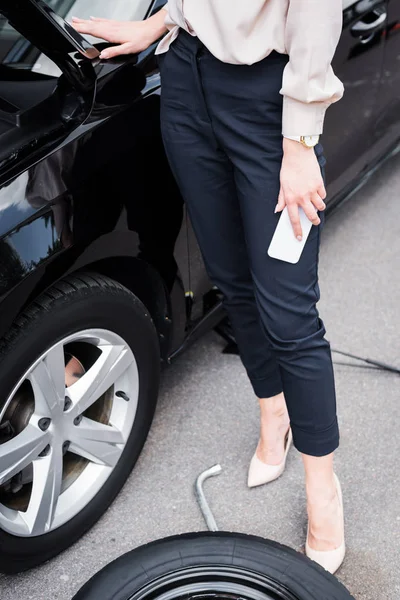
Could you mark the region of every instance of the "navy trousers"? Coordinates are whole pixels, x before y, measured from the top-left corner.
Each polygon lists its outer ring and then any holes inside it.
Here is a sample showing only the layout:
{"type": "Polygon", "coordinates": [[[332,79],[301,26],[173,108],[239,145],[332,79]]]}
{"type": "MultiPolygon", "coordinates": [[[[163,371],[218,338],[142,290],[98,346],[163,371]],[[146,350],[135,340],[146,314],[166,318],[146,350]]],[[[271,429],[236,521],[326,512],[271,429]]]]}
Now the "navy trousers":
{"type": "MultiPolygon", "coordinates": [[[[241,357],[256,395],[260,398],[268,398],[284,392],[289,413],[295,446],[302,453],[315,456],[327,455],[336,449],[339,442],[334,379],[330,347],[315,304],[319,301],[318,260],[321,227],[313,227],[300,260],[296,265],[270,258],[267,253],[279,217],[274,211],[279,192],[282,155],[282,97],[279,92],[287,56],[274,52],[263,60],[250,66],[226,64],[215,58],[198,39],[182,31],[166,53],[159,57],[162,82],[161,105],[161,128],[168,160],[186,203],[210,279],[222,292],[226,309],[231,321],[241,357]]],[[[325,161],[320,144],[315,151],[322,169],[325,161]]]]}

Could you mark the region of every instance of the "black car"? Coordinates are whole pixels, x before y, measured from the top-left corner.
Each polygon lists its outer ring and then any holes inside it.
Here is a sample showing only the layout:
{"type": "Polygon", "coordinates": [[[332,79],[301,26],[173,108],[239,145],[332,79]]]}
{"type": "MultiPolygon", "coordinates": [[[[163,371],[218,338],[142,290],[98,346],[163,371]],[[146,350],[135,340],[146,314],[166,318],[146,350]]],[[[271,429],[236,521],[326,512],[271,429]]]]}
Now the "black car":
{"type": "MultiPolygon", "coordinates": [[[[219,293],[210,284],[181,198],[166,163],[159,131],[160,80],[153,46],[141,54],[102,62],[98,57],[102,42],[93,46],[53,12],[68,19],[72,12],[86,18],[93,12],[92,0],[0,0],[0,570],[13,573],[39,564],[72,544],[99,519],[125,482],[138,457],[149,430],[157,398],[160,363],[168,363],[190,342],[225,318],[219,293]]],[[[394,0],[345,0],[343,34],[333,66],[347,88],[343,100],[329,110],[323,142],[328,162],[329,211],[361,184],[378,164],[394,151],[400,140],[400,4],[394,0]]],[[[163,7],[163,0],[97,0],[96,14],[123,19],[142,19],[163,7]]]]}

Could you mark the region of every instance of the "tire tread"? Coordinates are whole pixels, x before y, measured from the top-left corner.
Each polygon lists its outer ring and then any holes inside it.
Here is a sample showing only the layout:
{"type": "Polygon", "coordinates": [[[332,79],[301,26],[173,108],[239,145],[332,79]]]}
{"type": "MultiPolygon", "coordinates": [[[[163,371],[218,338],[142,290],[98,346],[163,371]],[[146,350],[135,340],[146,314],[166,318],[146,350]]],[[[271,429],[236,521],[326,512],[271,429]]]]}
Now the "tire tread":
{"type": "MultiPolygon", "coordinates": [[[[142,304],[126,287],[106,276],[92,272],[83,272],[78,276],[77,274],[71,275],[55,283],[31,303],[16,319],[10,329],[3,337],[0,341],[0,359],[5,351],[9,352],[11,347],[20,336],[23,331],[29,326],[34,325],[36,319],[40,318],[42,311],[50,312],[53,304],[63,298],[67,300],[69,295],[78,292],[90,292],[94,289],[104,292],[116,292],[128,294],[132,302],[142,304]]],[[[143,307],[147,316],[149,312],[143,307]]]]}

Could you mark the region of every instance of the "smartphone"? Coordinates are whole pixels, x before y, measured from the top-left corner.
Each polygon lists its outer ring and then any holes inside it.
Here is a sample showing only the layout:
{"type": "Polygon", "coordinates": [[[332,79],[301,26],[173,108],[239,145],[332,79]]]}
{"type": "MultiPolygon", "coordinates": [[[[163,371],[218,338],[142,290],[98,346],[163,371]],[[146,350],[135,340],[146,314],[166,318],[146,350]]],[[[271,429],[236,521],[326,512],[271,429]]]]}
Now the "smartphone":
{"type": "Polygon", "coordinates": [[[313,225],[306,215],[301,207],[299,207],[299,213],[303,236],[301,242],[296,238],[292,226],[287,208],[285,207],[280,217],[270,245],[268,249],[268,255],[272,258],[295,264],[299,261],[303,250],[313,225]]]}

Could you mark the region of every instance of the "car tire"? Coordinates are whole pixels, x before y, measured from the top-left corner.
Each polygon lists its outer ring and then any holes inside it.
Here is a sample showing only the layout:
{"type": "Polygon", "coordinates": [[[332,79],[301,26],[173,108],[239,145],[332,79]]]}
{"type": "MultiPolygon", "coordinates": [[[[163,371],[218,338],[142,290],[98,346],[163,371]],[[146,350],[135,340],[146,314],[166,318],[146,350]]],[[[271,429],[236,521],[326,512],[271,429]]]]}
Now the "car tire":
{"type": "MultiPolygon", "coordinates": [[[[132,427],[126,435],[125,445],[116,443],[112,446],[121,452],[108,476],[107,463],[103,470],[107,478],[102,486],[78,514],[60,526],[38,535],[26,536],[14,535],[0,525],[0,571],[4,573],[16,573],[41,564],[70,546],[95,524],[112,502],[124,484],[139,456],[151,425],[157,401],[160,365],[160,353],[157,333],[146,308],[129,290],[109,278],[93,273],[81,273],[70,276],[54,285],[37,299],[20,315],[7,335],[0,342],[0,415],[8,398],[14,399],[13,393],[22,376],[53,344],[72,339],[82,331],[105,331],[126,343],[123,354],[135,357],[129,368],[134,366],[138,375],[134,408],[124,408],[132,417],[132,427]]],[[[107,411],[112,411],[111,399],[118,395],[114,389],[107,392],[107,411]]],[[[2,449],[5,453],[6,442],[0,442],[0,475],[2,467],[2,449]]],[[[69,460],[77,460],[77,454],[68,454],[69,460]]],[[[64,478],[65,462],[62,462],[61,473],[64,478]]],[[[114,398],[121,403],[128,399],[114,398]]],[[[130,371],[123,374],[129,379],[130,371]]],[[[7,503],[11,492],[7,490],[7,503]]],[[[87,348],[82,341],[80,348],[87,348]]],[[[36,407],[36,397],[33,390],[34,402],[36,407]]],[[[112,371],[105,369],[102,374],[112,371]]],[[[63,453],[61,460],[66,461],[63,453]]]]}
{"type": "Polygon", "coordinates": [[[163,539],[138,548],[112,562],[92,578],[77,594],[73,600],[143,600],[159,598],[197,598],[218,600],[218,598],[263,600],[348,600],[354,598],[336,578],[303,555],[275,542],[248,535],[224,532],[210,533],[190,533],[163,539]]]}

